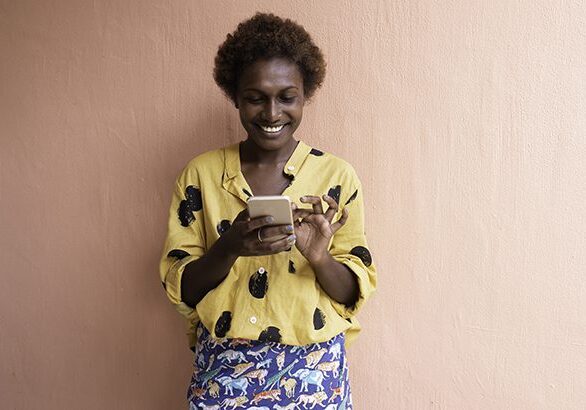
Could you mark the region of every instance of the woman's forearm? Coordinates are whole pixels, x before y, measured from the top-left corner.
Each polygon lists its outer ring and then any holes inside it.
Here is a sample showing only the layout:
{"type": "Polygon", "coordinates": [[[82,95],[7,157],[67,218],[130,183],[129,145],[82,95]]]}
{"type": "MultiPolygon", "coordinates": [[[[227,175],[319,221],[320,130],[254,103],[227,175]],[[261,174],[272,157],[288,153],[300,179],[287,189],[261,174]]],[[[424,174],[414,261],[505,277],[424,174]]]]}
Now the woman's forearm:
{"type": "MultiPolygon", "coordinates": [[[[223,281],[239,256],[229,252],[221,237],[210,248],[206,254],[186,265],[181,282],[181,296],[184,303],[193,308],[202,300],[209,291],[215,288],[223,281]]],[[[333,299],[347,306],[351,306],[358,300],[359,292],[358,282],[354,273],[342,263],[336,261],[331,254],[327,253],[318,260],[310,261],[318,282],[324,291],[333,299]]]]}
{"type": "Polygon", "coordinates": [[[352,306],[358,301],[359,295],[359,288],[356,276],[348,267],[334,259],[328,251],[319,260],[313,261],[309,261],[316,275],[317,281],[325,292],[334,300],[347,306],[352,306]]]}
{"type": "Polygon", "coordinates": [[[181,297],[184,303],[193,308],[199,303],[209,291],[217,287],[225,278],[239,256],[229,252],[226,247],[224,242],[221,237],[212,245],[206,254],[186,265],[181,281],[181,297]]]}

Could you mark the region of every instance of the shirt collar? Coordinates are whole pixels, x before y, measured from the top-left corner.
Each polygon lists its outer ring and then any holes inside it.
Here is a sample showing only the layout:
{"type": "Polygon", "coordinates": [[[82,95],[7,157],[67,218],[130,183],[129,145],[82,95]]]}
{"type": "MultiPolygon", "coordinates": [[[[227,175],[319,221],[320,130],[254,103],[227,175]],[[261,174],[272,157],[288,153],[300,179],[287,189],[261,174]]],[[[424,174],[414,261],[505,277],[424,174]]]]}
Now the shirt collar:
{"type": "Polygon", "coordinates": [[[224,173],[225,179],[233,179],[239,174],[241,170],[240,166],[239,149],[239,143],[236,143],[224,148],[224,173]]]}
{"type": "MultiPolygon", "coordinates": [[[[225,157],[224,158],[224,176],[227,180],[232,179],[241,174],[241,169],[239,149],[239,143],[236,143],[224,148],[225,157]]],[[[298,143],[292,154],[284,167],[283,172],[288,175],[294,178],[299,171],[303,163],[311,151],[311,147],[306,144],[302,141],[298,141],[298,143]]]]}
{"type": "Polygon", "coordinates": [[[294,151],[284,167],[283,172],[290,176],[295,177],[299,171],[303,163],[309,154],[312,148],[301,141],[299,141],[294,151]]]}

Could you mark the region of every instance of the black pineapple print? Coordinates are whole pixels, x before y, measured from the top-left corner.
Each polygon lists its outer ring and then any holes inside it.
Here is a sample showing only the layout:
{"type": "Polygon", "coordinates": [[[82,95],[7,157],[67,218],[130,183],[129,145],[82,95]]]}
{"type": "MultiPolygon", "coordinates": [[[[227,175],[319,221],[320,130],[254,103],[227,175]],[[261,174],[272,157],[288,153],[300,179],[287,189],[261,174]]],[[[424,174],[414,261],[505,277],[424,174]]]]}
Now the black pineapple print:
{"type": "Polygon", "coordinates": [[[249,284],[249,290],[252,296],[261,300],[265,295],[268,289],[268,273],[264,268],[260,268],[250,277],[249,284]]]}
{"type": "Polygon", "coordinates": [[[232,314],[228,311],[224,311],[218,319],[215,326],[215,331],[216,337],[220,338],[224,338],[229,330],[231,326],[232,314]]]}
{"type": "Polygon", "coordinates": [[[259,336],[258,340],[262,342],[280,342],[282,337],[280,333],[280,329],[276,327],[272,326],[269,326],[269,327],[262,331],[259,336]]]}
{"type": "Polygon", "coordinates": [[[339,204],[341,192],[341,186],[339,185],[337,185],[331,188],[330,188],[327,195],[334,199],[337,204],[339,204]]]}
{"type": "Polygon", "coordinates": [[[368,249],[362,246],[355,246],[350,252],[351,254],[356,256],[361,259],[365,266],[369,267],[372,263],[372,257],[368,249]]]}
{"type": "Polygon", "coordinates": [[[358,190],[356,190],[347,201],[345,204],[346,205],[350,204],[351,202],[355,200],[358,194],[358,190]]]}
{"type": "Polygon", "coordinates": [[[183,250],[179,249],[172,249],[167,255],[167,257],[172,258],[176,258],[180,260],[190,255],[189,253],[183,250]]]}
{"type": "Polygon", "coordinates": [[[194,213],[202,209],[202,198],[200,189],[191,185],[186,187],[185,194],[186,199],[181,201],[178,211],[178,215],[180,222],[182,226],[186,227],[192,224],[196,220],[194,213]]]}
{"type": "Polygon", "coordinates": [[[224,219],[217,224],[217,231],[220,236],[229,230],[231,226],[231,224],[229,220],[224,219]]]}
{"type": "Polygon", "coordinates": [[[313,319],[314,330],[319,330],[323,328],[325,325],[325,316],[323,312],[318,308],[316,308],[314,312],[313,319]]]}

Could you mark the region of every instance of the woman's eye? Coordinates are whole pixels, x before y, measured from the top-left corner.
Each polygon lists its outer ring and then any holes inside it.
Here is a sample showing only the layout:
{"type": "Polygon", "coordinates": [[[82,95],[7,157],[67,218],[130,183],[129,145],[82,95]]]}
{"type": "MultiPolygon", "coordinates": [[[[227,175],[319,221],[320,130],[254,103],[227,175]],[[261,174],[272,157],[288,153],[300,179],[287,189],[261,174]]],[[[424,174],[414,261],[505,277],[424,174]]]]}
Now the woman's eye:
{"type": "Polygon", "coordinates": [[[286,103],[290,103],[296,100],[296,96],[284,96],[280,98],[282,99],[281,100],[286,103]]]}
{"type": "Polygon", "coordinates": [[[246,101],[253,104],[259,104],[263,102],[263,99],[258,97],[248,97],[247,96],[246,101]]]}

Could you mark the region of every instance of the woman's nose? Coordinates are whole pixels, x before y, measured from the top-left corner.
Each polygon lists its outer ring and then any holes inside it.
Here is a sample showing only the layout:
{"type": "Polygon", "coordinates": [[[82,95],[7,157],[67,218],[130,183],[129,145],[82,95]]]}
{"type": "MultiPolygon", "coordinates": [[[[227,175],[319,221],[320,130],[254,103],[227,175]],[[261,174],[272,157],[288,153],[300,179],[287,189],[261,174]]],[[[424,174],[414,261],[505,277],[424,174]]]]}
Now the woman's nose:
{"type": "Polygon", "coordinates": [[[263,112],[263,119],[269,123],[273,123],[279,120],[281,115],[281,108],[277,101],[273,100],[269,100],[265,106],[263,112]]]}

